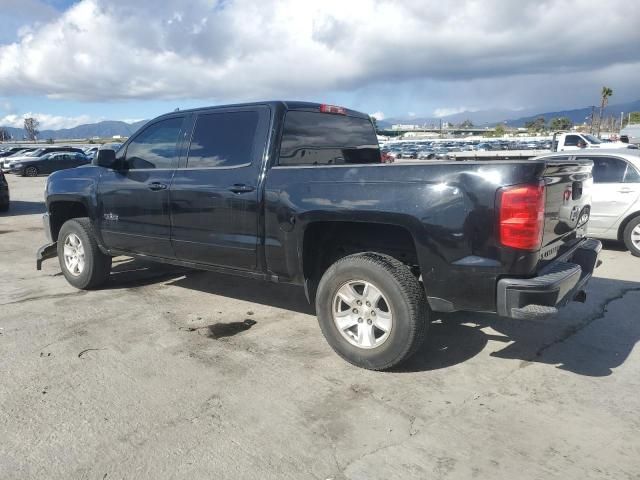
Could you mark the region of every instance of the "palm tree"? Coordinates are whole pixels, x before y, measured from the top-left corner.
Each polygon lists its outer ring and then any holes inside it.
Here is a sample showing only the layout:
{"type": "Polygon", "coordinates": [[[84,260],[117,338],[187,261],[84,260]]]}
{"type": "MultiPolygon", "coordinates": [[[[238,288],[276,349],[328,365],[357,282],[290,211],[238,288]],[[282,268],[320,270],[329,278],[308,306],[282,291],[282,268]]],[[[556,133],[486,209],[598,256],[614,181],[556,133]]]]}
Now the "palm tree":
{"type": "Polygon", "coordinates": [[[601,102],[599,115],[597,135],[599,137],[600,133],[602,121],[604,108],[605,108],[608,102],[608,98],[613,95],[613,91],[610,87],[603,86],[601,93],[601,102]]]}

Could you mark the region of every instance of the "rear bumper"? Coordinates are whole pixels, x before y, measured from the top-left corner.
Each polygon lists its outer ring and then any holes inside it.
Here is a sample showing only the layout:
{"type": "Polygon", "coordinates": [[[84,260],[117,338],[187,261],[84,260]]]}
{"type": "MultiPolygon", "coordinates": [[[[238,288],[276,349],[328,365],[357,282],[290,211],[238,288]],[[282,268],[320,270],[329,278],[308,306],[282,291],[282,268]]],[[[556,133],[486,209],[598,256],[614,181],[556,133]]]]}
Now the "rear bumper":
{"type": "Polygon", "coordinates": [[[536,277],[523,279],[503,278],[498,281],[497,290],[497,313],[502,316],[519,319],[533,319],[542,318],[557,313],[558,308],[573,300],[582,290],[592,275],[597,263],[598,255],[602,247],[601,241],[593,239],[586,239],[574,249],[555,260],[540,271],[536,277]]]}

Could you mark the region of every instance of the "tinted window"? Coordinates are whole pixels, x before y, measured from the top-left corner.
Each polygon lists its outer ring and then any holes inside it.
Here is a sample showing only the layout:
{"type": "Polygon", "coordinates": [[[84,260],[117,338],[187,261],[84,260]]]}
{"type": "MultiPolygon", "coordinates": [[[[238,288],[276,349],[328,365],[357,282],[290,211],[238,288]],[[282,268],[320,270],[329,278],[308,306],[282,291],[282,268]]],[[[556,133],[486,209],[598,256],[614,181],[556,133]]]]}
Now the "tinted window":
{"type": "Polygon", "coordinates": [[[640,183],[640,174],[638,171],[633,165],[629,163],[627,167],[627,170],[624,178],[624,182],[627,183],[640,183]]]}
{"type": "Polygon", "coordinates": [[[169,168],[173,167],[173,162],[176,155],[176,144],[183,120],[180,116],[160,121],[147,128],[139,135],[134,138],[127,148],[126,156],[126,160],[130,169],[169,168]]]}
{"type": "Polygon", "coordinates": [[[250,164],[252,160],[252,155],[259,116],[257,111],[240,111],[238,112],[226,112],[198,115],[189,151],[187,168],[229,167],[250,164]]]}
{"type": "Polygon", "coordinates": [[[619,183],[623,181],[627,164],[623,160],[611,157],[606,157],[595,156],[591,157],[577,157],[578,160],[588,159],[594,162],[592,173],[593,175],[594,183],[619,183]]]}
{"type": "Polygon", "coordinates": [[[584,142],[584,141],[580,136],[574,135],[567,135],[565,138],[565,146],[577,146],[580,141],[584,142]]]}
{"type": "Polygon", "coordinates": [[[286,114],[279,161],[280,165],[311,165],[381,163],[379,147],[374,129],[369,119],[316,112],[291,111],[286,114]]]}

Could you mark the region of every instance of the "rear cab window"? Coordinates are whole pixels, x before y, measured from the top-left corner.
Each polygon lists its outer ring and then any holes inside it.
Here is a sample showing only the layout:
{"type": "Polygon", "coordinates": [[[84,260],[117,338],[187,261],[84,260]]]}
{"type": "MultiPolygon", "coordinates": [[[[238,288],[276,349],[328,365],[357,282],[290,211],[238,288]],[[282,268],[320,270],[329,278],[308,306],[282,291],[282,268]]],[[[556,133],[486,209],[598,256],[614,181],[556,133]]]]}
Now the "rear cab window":
{"type": "Polygon", "coordinates": [[[291,110],[287,112],[284,123],[279,159],[279,165],[284,166],[307,165],[332,165],[381,163],[380,151],[374,127],[368,118],[329,113],[291,110]]]}

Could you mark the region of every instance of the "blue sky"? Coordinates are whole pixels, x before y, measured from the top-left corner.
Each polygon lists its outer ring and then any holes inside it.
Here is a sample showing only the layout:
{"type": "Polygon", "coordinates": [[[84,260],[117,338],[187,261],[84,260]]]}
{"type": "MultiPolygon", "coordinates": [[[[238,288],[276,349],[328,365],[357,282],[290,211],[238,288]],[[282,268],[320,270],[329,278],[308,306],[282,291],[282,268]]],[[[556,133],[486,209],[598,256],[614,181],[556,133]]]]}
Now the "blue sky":
{"type": "Polygon", "coordinates": [[[597,103],[602,84],[614,89],[613,104],[640,99],[637,80],[640,75],[640,12],[621,0],[609,0],[604,11],[600,0],[543,0],[525,3],[506,0],[454,0],[447,2],[428,0],[330,0],[302,2],[298,0],[190,0],[3,0],[0,21],[0,125],[20,125],[25,114],[37,115],[43,128],[58,128],[105,119],[130,120],[149,118],[177,108],[275,98],[308,100],[340,104],[383,117],[438,116],[459,111],[496,109],[529,112],[575,108],[597,103]]]}

